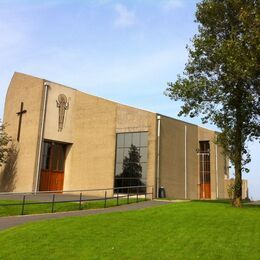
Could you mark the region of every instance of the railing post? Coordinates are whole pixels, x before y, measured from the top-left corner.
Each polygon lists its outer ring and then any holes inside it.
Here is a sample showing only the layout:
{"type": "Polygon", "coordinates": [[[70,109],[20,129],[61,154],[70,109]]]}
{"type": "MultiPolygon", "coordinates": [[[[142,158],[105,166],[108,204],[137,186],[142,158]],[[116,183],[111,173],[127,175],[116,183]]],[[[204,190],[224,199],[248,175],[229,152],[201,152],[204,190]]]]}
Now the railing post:
{"type": "Polygon", "coordinates": [[[79,206],[79,210],[83,209],[82,208],[81,206],[82,204],[82,191],[80,194],[79,206]]]}
{"type": "Polygon", "coordinates": [[[24,214],[25,200],[25,197],[26,195],[23,196],[23,201],[22,206],[21,215],[25,215],[24,214]]]}
{"type": "Polygon", "coordinates": [[[128,186],[127,193],[127,204],[129,204],[129,188],[128,186]]]}
{"type": "Polygon", "coordinates": [[[137,187],[136,202],[138,202],[138,197],[139,193],[138,195],[139,191],[139,187],[137,187]]]}
{"type": "Polygon", "coordinates": [[[154,193],[154,189],[152,185],[152,199],[153,201],[154,195],[153,196],[154,193]]]}
{"type": "Polygon", "coordinates": [[[53,194],[52,199],[52,209],[51,211],[53,214],[54,210],[55,196],[55,194],[53,194]]]}
{"type": "Polygon", "coordinates": [[[119,204],[119,198],[118,189],[117,192],[117,207],[119,204]]]}
{"type": "Polygon", "coordinates": [[[105,191],[105,195],[104,204],[104,208],[106,208],[106,204],[107,196],[107,191],[105,191]]]}

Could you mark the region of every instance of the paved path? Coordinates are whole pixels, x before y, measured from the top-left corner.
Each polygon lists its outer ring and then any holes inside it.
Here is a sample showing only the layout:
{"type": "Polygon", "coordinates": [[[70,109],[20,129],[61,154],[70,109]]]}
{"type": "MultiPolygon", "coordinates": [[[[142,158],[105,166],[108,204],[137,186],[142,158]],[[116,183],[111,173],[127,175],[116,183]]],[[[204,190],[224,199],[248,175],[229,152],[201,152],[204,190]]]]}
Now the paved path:
{"type": "Polygon", "coordinates": [[[63,217],[81,216],[99,214],[109,213],[114,212],[119,212],[137,210],[162,205],[170,203],[166,201],[145,201],[143,202],[136,203],[121,205],[122,206],[111,207],[103,209],[93,209],[77,211],[63,212],[56,213],[40,214],[29,215],[21,216],[0,217],[0,231],[8,228],[29,222],[37,221],[41,220],[50,219],[65,218],[63,217]]]}

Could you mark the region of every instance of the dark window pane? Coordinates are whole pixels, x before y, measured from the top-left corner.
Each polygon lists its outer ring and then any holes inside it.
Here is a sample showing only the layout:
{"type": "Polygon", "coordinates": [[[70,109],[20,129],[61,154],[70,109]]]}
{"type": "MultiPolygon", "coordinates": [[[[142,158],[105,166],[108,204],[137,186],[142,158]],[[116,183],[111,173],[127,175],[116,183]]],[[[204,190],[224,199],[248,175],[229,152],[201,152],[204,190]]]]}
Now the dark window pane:
{"type": "Polygon", "coordinates": [[[42,158],[42,169],[47,170],[49,169],[50,165],[50,158],[51,148],[51,144],[46,142],[44,144],[42,158]]]}
{"type": "Polygon", "coordinates": [[[120,175],[122,172],[122,166],[124,165],[117,163],[116,166],[116,175],[120,175]]]}
{"type": "Polygon", "coordinates": [[[117,134],[117,147],[124,147],[124,134],[117,134]]]}
{"type": "Polygon", "coordinates": [[[132,143],[132,133],[129,133],[125,134],[125,145],[123,146],[127,147],[130,147],[132,143]]]}
{"type": "Polygon", "coordinates": [[[124,155],[124,148],[118,148],[117,151],[117,156],[116,154],[117,159],[116,160],[117,163],[123,163],[124,155]]]}
{"type": "Polygon", "coordinates": [[[146,185],[146,179],[141,179],[142,185],[146,185]]]}
{"type": "Polygon", "coordinates": [[[147,172],[147,163],[141,163],[142,169],[142,178],[146,178],[147,172]]]}
{"type": "Polygon", "coordinates": [[[200,141],[200,152],[209,152],[210,146],[209,141],[200,141]]]}
{"type": "Polygon", "coordinates": [[[44,169],[50,169],[50,165],[51,155],[51,146],[52,145],[48,144],[46,156],[46,168],[44,169]]]}
{"type": "Polygon", "coordinates": [[[140,147],[140,153],[141,157],[140,162],[147,162],[147,148],[146,147],[142,147],[141,149],[140,147]]]}
{"type": "Polygon", "coordinates": [[[124,158],[129,156],[129,148],[124,148],[124,158]]]}
{"type": "Polygon", "coordinates": [[[64,171],[65,160],[66,146],[62,144],[58,144],[56,143],[52,144],[48,142],[44,142],[44,144],[42,156],[42,169],[44,170],[63,171],[64,171]]]}
{"type": "Polygon", "coordinates": [[[147,132],[143,132],[139,135],[141,135],[141,141],[140,146],[148,146],[148,133],[147,132]]]}
{"type": "Polygon", "coordinates": [[[52,155],[51,165],[51,169],[55,171],[56,170],[58,170],[58,164],[57,166],[58,162],[58,156],[59,156],[58,154],[59,150],[57,145],[53,145],[52,148],[52,153],[51,157],[52,155]]]}
{"type": "Polygon", "coordinates": [[[145,181],[147,173],[147,156],[148,148],[147,150],[148,140],[148,132],[138,132],[136,133],[123,133],[117,134],[116,162],[115,169],[115,188],[119,186],[118,192],[126,193],[128,192],[133,193],[140,192],[144,192],[146,188],[131,188],[134,186],[141,186],[145,185],[146,181],[145,181]]]}
{"type": "Polygon", "coordinates": [[[140,133],[133,133],[133,140],[132,144],[136,146],[136,147],[140,147],[140,133]]]}

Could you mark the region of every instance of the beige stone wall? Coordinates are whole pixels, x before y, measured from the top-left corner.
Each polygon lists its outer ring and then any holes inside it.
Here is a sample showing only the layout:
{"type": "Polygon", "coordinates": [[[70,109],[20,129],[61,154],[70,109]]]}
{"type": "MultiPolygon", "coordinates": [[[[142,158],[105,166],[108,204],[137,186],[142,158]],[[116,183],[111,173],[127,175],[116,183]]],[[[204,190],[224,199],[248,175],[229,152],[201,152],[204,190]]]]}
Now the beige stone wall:
{"type": "Polygon", "coordinates": [[[160,146],[160,185],[165,188],[167,197],[179,199],[185,199],[185,152],[186,154],[187,194],[187,199],[198,199],[198,189],[197,185],[198,177],[198,161],[196,153],[196,148],[198,147],[197,140],[198,133],[197,130],[197,126],[193,125],[174,119],[161,116],[160,146]],[[185,125],[187,130],[186,135],[186,153],[185,150],[185,125]]]}
{"type": "Polygon", "coordinates": [[[6,131],[11,135],[19,151],[17,163],[17,171],[14,191],[18,192],[21,191],[32,191],[36,173],[40,126],[40,121],[42,112],[43,92],[43,80],[19,73],[15,73],[12,79],[6,96],[4,116],[4,121],[7,125],[6,131]],[[20,106],[21,102],[24,102],[24,107],[27,111],[22,118],[22,122],[20,138],[20,143],[16,142],[19,118],[16,113],[20,110],[20,106]]]}
{"type": "MultiPolygon", "coordinates": [[[[156,138],[157,130],[156,114],[146,111],[127,106],[119,104],[117,104],[116,131],[117,133],[132,132],[137,132],[148,131],[148,150],[147,181],[147,186],[155,187],[156,165],[156,144],[157,136],[156,138]]],[[[149,188],[148,192],[151,192],[151,188],[149,188]]]]}
{"type": "Polygon", "coordinates": [[[197,139],[198,133],[198,126],[189,124],[187,124],[187,164],[188,184],[187,182],[188,188],[188,199],[199,199],[199,185],[198,187],[199,179],[199,165],[198,156],[196,150],[198,147],[198,137],[197,139]]]}
{"type": "Polygon", "coordinates": [[[109,188],[113,187],[114,181],[115,142],[116,104],[112,102],[77,91],[75,93],[74,113],[72,127],[73,139],[73,143],[67,156],[65,173],[64,190],[79,189],[86,189],[109,188]]]}
{"type": "Polygon", "coordinates": [[[66,143],[73,143],[73,133],[74,113],[76,105],[75,104],[75,93],[78,92],[74,89],[50,82],[47,82],[48,86],[48,91],[46,109],[46,115],[44,133],[44,139],[54,140],[66,143]],[[56,102],[60,94],[65,94],[68,100],[69,106],[68,110],[65,111],[64,123],[62,131],[58,131],[58,126],[59,110],[56,102]]]}
{"type": "Polygon", "coordinates": [[[221,146],[219,145],[217,145],[217,164],[218,182],[218,197],[219,199],[224,198],[225,189],[224,184],[225,179],[228,178],[228,171],[229,173],[228,165],[228,161],[227,157],[223,154],[223,150],[221,146]]]}

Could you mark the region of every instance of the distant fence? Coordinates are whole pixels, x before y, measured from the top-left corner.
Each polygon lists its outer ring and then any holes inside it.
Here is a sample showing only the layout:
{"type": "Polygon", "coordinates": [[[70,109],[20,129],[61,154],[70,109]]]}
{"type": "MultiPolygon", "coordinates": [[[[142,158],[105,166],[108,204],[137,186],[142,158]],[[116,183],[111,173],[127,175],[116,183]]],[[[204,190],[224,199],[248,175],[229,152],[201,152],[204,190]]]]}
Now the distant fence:
{"type": "Polygon", "coordinates": [[[135,202],[142,200],[152,199],[154,195],[154,191],[152,186],[133,186],[129,187],[122,187],[102,189],[75,190],[55,191],[49,191],[27,192],[8,192],[0,193],[0,200],[14,200],[14,203],[8,203],[0,204],[0,206],[21,206],[20,211],[20,215],[24,215],[26,205],[36,205],[51,204],[50,210],[51,214],[55,212],[55,204],[60,203],[78,203],[78,209],[81,210],[82,208],[82,204],[84,203],[96,201],[103,201],[103,208],[106,208],[109,200],[116,200],[116,206],[120,205],[120,199],[126,199],[126,203],[129,204],[130,202],[130,198],[135,198],[135,202]]]}

